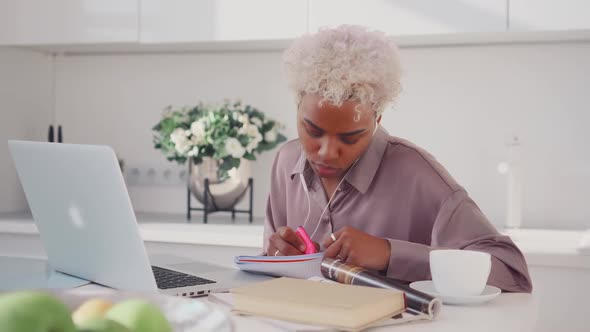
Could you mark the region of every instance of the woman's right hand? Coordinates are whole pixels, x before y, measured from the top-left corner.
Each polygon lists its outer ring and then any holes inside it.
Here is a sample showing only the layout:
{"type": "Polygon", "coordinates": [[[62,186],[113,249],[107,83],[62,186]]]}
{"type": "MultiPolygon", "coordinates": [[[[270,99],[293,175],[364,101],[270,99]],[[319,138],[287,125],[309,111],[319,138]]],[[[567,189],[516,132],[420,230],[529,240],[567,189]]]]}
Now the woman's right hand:
{"type": "MultiPolygon", "coordinates": [[[[269,239],[269,243],[267,249],[267,255],[272,256],[282,256],[301,255],[305,254],[306,246],[302,239],[296,234],[294,230],[286,226],[278,227],[277,231],[271,235],[269,239]]],[[[313,242],[317,249],[319,249],[319,243],[313,242]]]]}

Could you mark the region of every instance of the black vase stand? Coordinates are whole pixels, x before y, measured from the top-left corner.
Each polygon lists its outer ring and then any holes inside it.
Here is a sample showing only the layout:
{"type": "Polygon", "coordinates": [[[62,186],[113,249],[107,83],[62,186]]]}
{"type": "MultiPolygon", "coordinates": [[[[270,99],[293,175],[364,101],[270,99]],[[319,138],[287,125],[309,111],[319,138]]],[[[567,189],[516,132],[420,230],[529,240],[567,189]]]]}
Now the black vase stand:
{"type": "Polygon", "coordinates": [[[208,177],[204,181],[203,197],[204,197],[203,207],[192,207],[192,194],[190,190],[190,186],[187,186],[187,222],[191,224],[191,211],[203,211],[203,223],[207,225],[209,214],[217,212],[231,212],[232,222],[235,222],[235,217],[236,213],[247,213],[249,216],[249,223],[252,223],[253,219],[253,178],[248,178],[248,185],[245,190],[249,190],[249,209],[245,210],[239,210],[235,209],[235,203],[231,209],[221,209],[216,206],[213,196],[211,195],[208,177]]]}

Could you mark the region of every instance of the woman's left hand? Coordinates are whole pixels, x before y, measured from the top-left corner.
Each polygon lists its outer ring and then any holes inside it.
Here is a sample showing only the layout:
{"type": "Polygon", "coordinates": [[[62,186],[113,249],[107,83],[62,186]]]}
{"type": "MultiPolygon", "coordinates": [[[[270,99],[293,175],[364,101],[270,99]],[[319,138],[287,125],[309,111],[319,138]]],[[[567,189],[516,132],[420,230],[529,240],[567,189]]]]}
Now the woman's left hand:
{"type": "Polygon", "coordinates": [[[330,236],[324,240],[324,246],[326,247],[325,256],[332,258],[339,258],[344,262],[353,265],[376,271],[383,271],[388,268],[391,250],[389,241],[363,232],[357,229],[348,226],[334,233],[335,242],[330,236]]]}

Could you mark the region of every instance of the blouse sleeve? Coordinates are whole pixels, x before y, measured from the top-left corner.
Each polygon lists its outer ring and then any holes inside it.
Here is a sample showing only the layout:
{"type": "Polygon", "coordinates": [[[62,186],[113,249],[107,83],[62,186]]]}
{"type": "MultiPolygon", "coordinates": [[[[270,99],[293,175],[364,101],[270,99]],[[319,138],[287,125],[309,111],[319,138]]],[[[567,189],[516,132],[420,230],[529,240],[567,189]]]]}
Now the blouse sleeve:
{"type": "Polygon", "coordinates": [[[521,252],[508,236],[501,235],[487,219],[475,203],[464,190],[457,190],[446,199],[438,213],[432,228],[430,245],[419,244],[400,240],[388,239],[391,245],[390,261],[387,271],[388,277],[409,281],[431,279],[429,264],[429,251],[437,249],[462,249],[486,252],[492,256],[492,266],[489,278],[488,284],[498,287],[505,291],[522,292],[532,292],[532,284],[525,259],[521,252]]]}

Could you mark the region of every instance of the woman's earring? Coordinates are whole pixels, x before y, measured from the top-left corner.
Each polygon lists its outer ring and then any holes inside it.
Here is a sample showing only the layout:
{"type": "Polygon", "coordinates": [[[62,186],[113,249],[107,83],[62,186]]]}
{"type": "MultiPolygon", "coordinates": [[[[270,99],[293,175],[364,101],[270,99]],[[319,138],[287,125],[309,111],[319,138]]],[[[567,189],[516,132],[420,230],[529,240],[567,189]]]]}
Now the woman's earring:
{"type": "Polygon", "coordinates": [[[361,115],[361,111],[357,109],[354,110],[355,114],[354,119],[353,118],[354,122],[356,122],[360,121],[361,115]]]}

